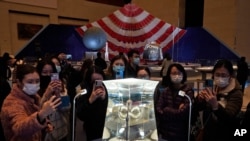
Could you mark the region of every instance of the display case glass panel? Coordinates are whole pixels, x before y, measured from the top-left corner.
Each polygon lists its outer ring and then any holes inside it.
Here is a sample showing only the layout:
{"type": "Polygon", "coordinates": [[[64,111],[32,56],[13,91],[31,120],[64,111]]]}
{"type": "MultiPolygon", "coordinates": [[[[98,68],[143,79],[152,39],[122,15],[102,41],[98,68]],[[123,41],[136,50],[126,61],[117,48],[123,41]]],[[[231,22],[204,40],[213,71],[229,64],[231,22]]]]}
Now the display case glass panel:
{"type": "Polygon", "coordinates": [[[108,93],[109,100],[108,105],[105,122],[105,125],[102,140],[110,140],[108,141],[118,140],[122,141],[124,140],[128,141],[137,140],[141,140],[145,141],[150,140],[158,140],[156,125],[154,106],[154,95],[155,91],[158,81],[144,80],[142,79],[129,78],[125,79],[109,80],[103,82],[107,89],[108,93]]]}

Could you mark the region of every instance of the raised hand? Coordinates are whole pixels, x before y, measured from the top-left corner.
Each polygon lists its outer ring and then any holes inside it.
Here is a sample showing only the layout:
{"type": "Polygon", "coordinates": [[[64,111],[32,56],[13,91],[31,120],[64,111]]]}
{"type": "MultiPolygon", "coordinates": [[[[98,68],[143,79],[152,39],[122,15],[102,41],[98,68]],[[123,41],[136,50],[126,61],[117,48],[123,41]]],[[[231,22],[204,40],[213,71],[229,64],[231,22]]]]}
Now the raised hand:
{"type": "Polygon", "coordinates": [[[101,98],[101,99],[105,99],[106,93],[105,88],[102,86],[100,86],[96,88],[94,87],[91,94],[89,99],[89,103],[93,103],[96,99],[101,98]]]}
{"type": "Polygon", "coordinates": [[[54,80],[50,82],[44,94],[47,98],[49,98],[55,93],[57,95],[59,95],[62,90],[62,82],[59,80],[54,80]]]}
{"type": "Polygon", "coordinates": [[[213,90],[210,88],[205,88],[204,91],[203,89],[199,95],[199,97],[203,99],[208,103],[211,105],[213,110],[217,110],[218,108],[218,104],[216,95],[217,93],[216,91],[218,90],[213,90]]]}
{"type": "Polygon", "coordinates": [[[61,99],[60,97],[56,97],[54,94],[50,99],[43,104],[41,109],[39,113],[38,114],[40,120],[43,120],[49,115],[56,111],[56,109],[62,102],[61,103],[61,99]]]}

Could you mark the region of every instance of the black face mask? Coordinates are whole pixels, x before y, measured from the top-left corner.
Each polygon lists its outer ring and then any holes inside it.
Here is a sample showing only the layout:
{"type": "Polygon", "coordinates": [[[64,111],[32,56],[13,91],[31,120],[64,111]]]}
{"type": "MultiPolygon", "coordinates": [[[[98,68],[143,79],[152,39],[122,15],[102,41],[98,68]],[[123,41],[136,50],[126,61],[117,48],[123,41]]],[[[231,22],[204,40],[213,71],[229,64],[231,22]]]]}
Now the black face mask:
{"type": "Polygon", "coordinates": [[[47,88],[47,87],[49,84],[51,80],[51,77],[49,76],[40,76],[40,88],[43,89],[47,88]]]}

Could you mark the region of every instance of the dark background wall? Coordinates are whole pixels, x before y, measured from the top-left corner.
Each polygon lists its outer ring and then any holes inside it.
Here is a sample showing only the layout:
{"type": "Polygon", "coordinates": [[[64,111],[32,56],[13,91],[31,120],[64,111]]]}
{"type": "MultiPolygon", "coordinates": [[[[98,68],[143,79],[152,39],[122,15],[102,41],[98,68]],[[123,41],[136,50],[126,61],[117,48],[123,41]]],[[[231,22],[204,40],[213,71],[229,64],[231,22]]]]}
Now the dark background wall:
{"type": "Polygon", "coordinates": [[[204,0],[186,0],[185,7],[185,27],[202,27],[203,25],[203,21],[204,5],[204,0]]]}

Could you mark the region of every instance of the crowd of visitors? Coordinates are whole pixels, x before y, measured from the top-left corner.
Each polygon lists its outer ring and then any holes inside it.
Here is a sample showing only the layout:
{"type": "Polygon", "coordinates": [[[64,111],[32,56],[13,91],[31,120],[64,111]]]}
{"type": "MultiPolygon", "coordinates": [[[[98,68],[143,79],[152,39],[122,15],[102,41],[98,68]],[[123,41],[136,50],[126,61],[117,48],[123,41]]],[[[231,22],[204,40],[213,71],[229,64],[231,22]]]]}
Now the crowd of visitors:
{"type": "MultiPolygon", "coordinates": [[[[80,96],[76,101],[76,115],[83,123],[83,128],[85,132],[87,141],[102,139],[106,114],[109,101],[109,94],[105,86],[102,81],[116,79],[133,78],[151,80],[151,72],[149,68],[140,64],[140,52],[132,49],[125,55],[121,53],[111,59],[109,64],[103,60],[101,52],[97,52],[98,59],[88,59],[84,60],[80,69],[76,69],[72,66],[63,53],[47,55],[43,58],[40,58],[35,64],[27,62],[16,64],[17,60],[6,53],[1,57],[0,82],[0,103],[1,109],[0,113],[1,125],[0,131],[1,141],[70,141],[72,134],[72,110],[73,100],[77,93],[82,89],[87,89],[87,94],[80,96]],[[102,83],[97,86],[98,82],[102,83]]],[[[202,141],[215,141],[230,140],[234,135],[236,129],[243,127],[238,116],[241,111],[245,83],[247,79],[240,79],[240,71],[236,75],[232,63],[228,60],[222,59],[216,62],[213,68],[212,73],[213,87],[206,87],[195,96],[193,86],[187,83],[188,75],[184,68],[181,64],[172,62],[171,55],[167,54],[162,64],[162,70],[158,76],[162,76],[162,80],[158,85],[154,94],[154,107],[157,125],[159,139],[170,141],[180,141],[197,140],[197,133],[190,138],[189,125],[189,109],[193,109],[191,126],[197,126],[193,123],[201,122],[199,128],[202,129],[202,141]],[[181,92],[188,96],[192,101],[192,107],[190,107],[190,102],[187,98],[180,95],[181,92]]],[[[245,62],[245,58],[242,58],[239,64],[245,62]]]]}

